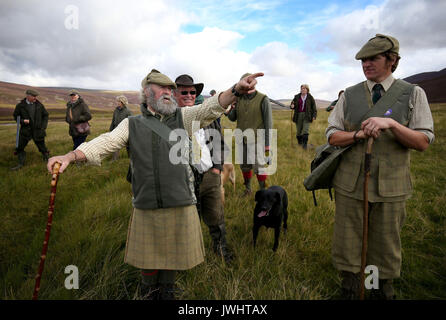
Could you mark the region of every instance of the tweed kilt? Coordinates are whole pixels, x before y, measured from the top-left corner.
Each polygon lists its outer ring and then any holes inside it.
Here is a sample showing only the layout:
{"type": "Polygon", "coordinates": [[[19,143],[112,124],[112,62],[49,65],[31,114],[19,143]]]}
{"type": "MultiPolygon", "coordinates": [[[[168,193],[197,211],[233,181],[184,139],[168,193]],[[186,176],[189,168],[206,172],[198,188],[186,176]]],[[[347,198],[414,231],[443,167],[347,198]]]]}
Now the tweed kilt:
{"type": "MultiPolygon", "coordinates": [[[[406,216],[405,201],[389,202],[369,203],[368,251],[367,252],[366,265],[374,265],[378,267],[379,275],[379,279],[391,279],[400,277],[401,261],[401,249],[400,232],[406,216]]],[[[334,265],[338,270],[356,273],[360,272],[362,244],[363,205],[363,201],[348,197],[336,192],[336,210],[332,250],[332,260],[334,265]]]]}
{"type": "Polygon", "coordinates": [[[125,256],[125,262],[138,268],[145,269],[153,269],[184,270],[193,268],[204,261],[204,247],[200,222],[195,205],[181,207],[157,209],[151,210],[143,210],[134,208],[129,225],[125,256]]]}

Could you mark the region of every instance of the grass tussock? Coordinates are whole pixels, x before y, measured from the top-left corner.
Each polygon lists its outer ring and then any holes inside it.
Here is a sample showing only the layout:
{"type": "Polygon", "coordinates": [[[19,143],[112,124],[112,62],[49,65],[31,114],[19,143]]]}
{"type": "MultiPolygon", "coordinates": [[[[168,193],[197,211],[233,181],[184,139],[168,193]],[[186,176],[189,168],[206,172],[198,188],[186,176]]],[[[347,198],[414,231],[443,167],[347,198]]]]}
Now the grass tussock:
{"type": "MultiPolygon", "coordinates": [[[[227,185],[226,192],[225,215],[228,241],[236,256],[233,265],[228,266],[212,252],[210,237],[206,226],[202,222],[206,253],[205,262],[191,270],[179,272],[177,284],[183,290],[182,299],[329,299],[336,296],[339,290],[340,278],[331,263],[331,241],[334,217],[334,203],[325,191],[317,191],[318,207],[314,206],[311,192],[307,192],[302,183],[309,172],[315,148],[305,152],[297,146],[294,125],[290,127],[290,113],[286,111],[274,111],[274,126],[277,130],[278,162],[277,172],[268,178],[268,185],[281,185],[287,190],[289,198],[289,228],[286,237],[282,232],[278,250],[273,254],[273,230],[264,228],[260,230],[256,251],[252,247],[252,214],[254,207],[253,198],[242,198],[243,184],[240,169],[236,166],[237,186],[235,191],[227,185]]],[[[131,211],[131,188],[125,179],[128,163],[126,152],[122,150],[120,159],[114,163],[107,158],[100,167],[72,165],[59,179],[51,237],[41,285],[40,299],[138,299],[139,271],[123,262],[128,224],[131,211]],[[79,290],[65,290],[65,266],[76,265],[79,271],[79,290]]],[[[26,167],[17,172],[10,171],[17,161],[13,154],[15,142],[15,126],[0,126],[0,205],[1,209],[0,240],[0,299],[31,299],[46,225],[50,185],[50,176],[33,142],[28,145],[26,167]]],[[[402,278],[395,282],[398,297],[404,299],[446,299],[446,293],[446,197],[445,193],[446,177],[445,143],[446,135],[446,104],[432,105],[435,124],[436,141],[425,153],[412,152],[412,175],[415,193],[407,203],[407,218],[401,235],[403,250],[402,278]]],[[[46,141],[52,155],[63,154],[71,150],[72,144],[66,122],[49,122],[46,141]]],[[[328,113],[320,109],[318,120],[311,126],[310,142],[314,147],[325,143],[324,133],[327,123],[328,113]]],[[[100,115],[92,120],[93,133],[88,140],[108,130],[112,115],[100,115]]],[[[235,128],[234,124],[223,118],[223,128],[235,128]]],[[[253,178],[253,190],[258,190],[257,182],[253,178]]]]}

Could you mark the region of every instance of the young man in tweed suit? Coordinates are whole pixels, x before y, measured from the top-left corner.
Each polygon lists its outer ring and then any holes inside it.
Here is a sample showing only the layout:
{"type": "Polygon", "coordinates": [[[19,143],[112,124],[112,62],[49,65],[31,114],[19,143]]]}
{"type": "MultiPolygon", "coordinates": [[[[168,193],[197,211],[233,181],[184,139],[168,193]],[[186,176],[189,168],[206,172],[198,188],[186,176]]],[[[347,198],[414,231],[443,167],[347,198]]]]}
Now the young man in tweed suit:
{"type": "Polygon", "coordinates": [[[81,161],[99,165],[106,156],[119,150],[129,143],[132,168],[133,211],[128,232],[125,256],[125,262],[142,270],[142,293],[144,298],[153,299],[173,299],[176,271],[190,269],[204,261],[204,249],[201,228],[195,204],[196,200],[193,188],[193,174],[189,164],[173,164],[169,157],[171,145],[153,130],[154,121],[159,121],[173,129],[184,129],[188,135],[192,135],[192,121],[199,121],[201,127],[208,125],[222,114],[231,103],[235,101],[236,95],[253,92],[257,83],[256,78],[264,74],[259,73],[243,78],[230,89],[208,99],[201,105],[179,109],[171,94],[176,85],[168,77],[153,69],[143,80],[141,94],[142,101],[141,108],[142,115],[126,118],[111,132],[105,133],[65,155],[50,158],[47,167],[50,173],[55,162],[61,163],[60,173],[72,162],[81,161]]]}
{"type": "Polygon", "coordinates": [[[401,262],[401,247],[400,232],[406,216],[405,204],[412,191],[412,184],[410,178],[410,156],[409,149],[424,151],[434,139],[433,128],[433,120],[425,93],[420,87],[395,79],[392,74],[397,67],[399,60],[399,43],[394,37],[378,34],[364,45],[356,55],[356,60],[361,60],[363,72],[367,80],[349,88],[340,97],[333,112],[328,119],[329,125],[325,132],[330,144],[338,146],[354,145],[343,154],[341,161],[333,180],[336,198],[336,210],[332,251],[332,257],[335,267],[342,272],[342,298],[357,299],[359,290],[359,275],[361,260],[363,211],[364,156],[368,137],[374,138],[368,189],[369,223],[367,265],[375,265],[379,272],[379,289],[370,291],[372,298],[394,299],[395,295],[392,280],[400,276],[401,262]]]}

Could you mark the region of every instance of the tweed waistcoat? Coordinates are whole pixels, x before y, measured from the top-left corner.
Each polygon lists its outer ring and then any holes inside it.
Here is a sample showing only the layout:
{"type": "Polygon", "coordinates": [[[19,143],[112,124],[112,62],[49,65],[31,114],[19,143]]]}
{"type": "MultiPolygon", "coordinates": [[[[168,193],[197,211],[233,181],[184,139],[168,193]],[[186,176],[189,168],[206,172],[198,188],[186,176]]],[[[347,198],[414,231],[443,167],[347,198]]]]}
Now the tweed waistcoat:
{"type": "MultiPolygon", "coordinates": [[[[196,203],[193,188],[193,180],[191,180],[192,173],[189,164],[172,164],[169,158],[169,154],[171,145],[152,130],[147,122],[146,117],[153,117],[153,115],[143,112],[143,115],[129,117],[129,139],[130,155],[132,170],[132,175],[133,207],[140,209],[153,209],[177,207],[190,205],[196,203]]],[[[166,125],[172,129],[180,128],[184,129],[181,112],[178,110],[173,114],[166,117],[162,120],[166,125]]]]}
{"type": "MultiPolygon", "coordinates": [[[[406,200],[412,192],[412,185],[410,177],[410,150],[398,142],[389,128],[381,131],[380,135],[374,142],[372,150],[372,156],[368,189],[368,198],[370,202],[389,202],[406,200]]],[[[372,108],[366,118],[377,116],[382,117],[390,117],[404,126],[408,125],[410,118],[409,98],[414,86],[402,80],[396,80],[389,89],[373,107],[371,97],[365,82],[346,89],[345,93],[344,126],[346,131],[354,131],[359,129],[366,113],[372,108]]],[[[363,200],[364,166],[364,157],[367,145],[363,141],[356,144],[342,155],[342,160],[334,177],[333,184],[337,191],[352,198],[363,200]]]]}
{"type": "Polygon", "coordinates": [[[245,97],[240,98],[237,104],[237,127],[243,131],[249,128],[254,129],[264,129],[264,125],[261,108],[263,99],[265,95],[257,91],[255,95],[252,99],[248,99],[245,97]]]}

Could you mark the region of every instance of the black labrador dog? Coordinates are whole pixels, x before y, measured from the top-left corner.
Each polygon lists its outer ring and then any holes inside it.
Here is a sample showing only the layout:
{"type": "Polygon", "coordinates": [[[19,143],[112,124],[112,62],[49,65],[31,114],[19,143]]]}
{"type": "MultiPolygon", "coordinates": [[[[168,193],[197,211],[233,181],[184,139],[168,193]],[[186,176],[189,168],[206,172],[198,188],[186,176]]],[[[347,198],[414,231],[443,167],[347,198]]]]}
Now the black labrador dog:
{"type": "Polygon", "coordinates": [[[286,235],[288,213],[287,209],[288,205],[288,199],[286,191],[281,186],[271,186],[270,188],[257,191],[255,195],[255,200],[257,203],[254,210],[253,239],[254,248],[255,247],[259,229],[262,225],[268,228],[275,228],[275,235],[273,251],[277,250],[281,225],[283,220],[283,226],[284,232],[286,235]]]}

